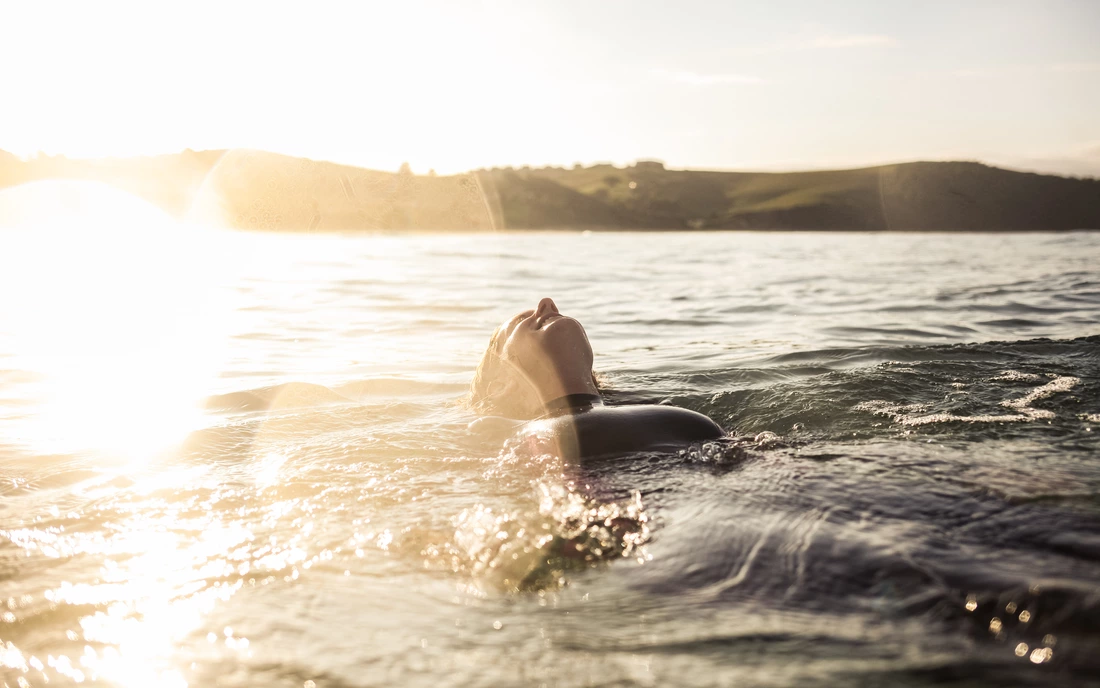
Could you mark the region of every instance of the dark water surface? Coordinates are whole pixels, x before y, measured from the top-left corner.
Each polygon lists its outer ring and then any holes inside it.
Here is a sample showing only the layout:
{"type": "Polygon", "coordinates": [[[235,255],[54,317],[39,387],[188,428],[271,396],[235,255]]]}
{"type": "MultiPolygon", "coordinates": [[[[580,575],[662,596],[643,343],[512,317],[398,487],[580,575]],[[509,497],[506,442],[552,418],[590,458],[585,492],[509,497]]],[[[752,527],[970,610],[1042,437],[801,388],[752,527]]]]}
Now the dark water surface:
{"type": "MultiPolygon", "coordinates": [[[[134,237],[88,240],[73,250],[97,256],[95,272],[61,256],[22,273],[0,326],[0,673],[7,685],[202,686],[795,685],[1098,684],[1100,662],[1100,234],[909,235],[721,233],[527,234],[397,237],[178,236],[167,229],[132,261],[134,237]],[[468,435],[472,415],[457,403],[494,325],[546,295],[586,325],[613,403],[669,402],[709,414],[732,438],[667,455],[631,456],[579,468],[468,435]]],[[[43,253],[14,232],[7,237],[9,271],[43,253]]]]}

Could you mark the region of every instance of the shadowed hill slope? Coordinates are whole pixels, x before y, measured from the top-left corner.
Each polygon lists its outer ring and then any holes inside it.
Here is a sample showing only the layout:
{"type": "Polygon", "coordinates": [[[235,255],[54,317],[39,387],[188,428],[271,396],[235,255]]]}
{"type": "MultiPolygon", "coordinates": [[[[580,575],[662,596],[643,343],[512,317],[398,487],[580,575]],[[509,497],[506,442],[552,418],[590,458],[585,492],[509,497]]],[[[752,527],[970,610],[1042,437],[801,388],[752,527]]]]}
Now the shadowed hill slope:
{"type": "Polygon", "coordinates": [[[43,156],[25,162],[0,151],[0,187],[41,179],[87,179],[105,182],[149,200],[175,215],[217,222],[238,228],[296,231],[558,229],[966,230],[974,231],[1100,229],[1100,180],[1067,178],[1010,171],[971,162],[918,162],[848,170],[776,173],[669,170],[658,162],[641,162],[626,168],[604,165],[533,169],[495,169],[450,176],[384,172],[257,151],[195,151],[143,158],[80,160],[43,156]]]}
{"type": "Polygon", "coordinates": [[[1100,181],[1065,178],[1009,171],[969,162],[919,162],[850,170],[785,173],[752,173],[667,170],[653,163],[622,169],[607,165],[572,170],[552,169],[528,172],[530,179],[545,178],[604,202],[640,219],[636,226],[713,229],[982,230],[1032,230],[1100,228],[1100,181]]]}

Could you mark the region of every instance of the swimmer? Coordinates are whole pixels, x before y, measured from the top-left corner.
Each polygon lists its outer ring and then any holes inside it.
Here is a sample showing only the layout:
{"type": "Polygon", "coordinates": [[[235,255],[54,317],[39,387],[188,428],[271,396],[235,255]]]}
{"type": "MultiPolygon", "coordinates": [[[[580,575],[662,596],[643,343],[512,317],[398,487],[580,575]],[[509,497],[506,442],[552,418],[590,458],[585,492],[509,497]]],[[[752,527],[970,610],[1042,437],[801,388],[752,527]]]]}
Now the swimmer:
{"type": "Polygon", "coordinates": [[[549,443],[561,458],[577,460],[631,452],[667,450],[726,436],[722,429],[708,417],[687,409],[663,405],[605,406],[592,368],[593,352],[584,329],[577,320],[561,314],[551,298],[542,298],[535,309],[519,313],[496,329],[474,376],[469,397],[470,406],[484,417],[469,426],[477,434],[517,433],[517,438],[549,443]]]}

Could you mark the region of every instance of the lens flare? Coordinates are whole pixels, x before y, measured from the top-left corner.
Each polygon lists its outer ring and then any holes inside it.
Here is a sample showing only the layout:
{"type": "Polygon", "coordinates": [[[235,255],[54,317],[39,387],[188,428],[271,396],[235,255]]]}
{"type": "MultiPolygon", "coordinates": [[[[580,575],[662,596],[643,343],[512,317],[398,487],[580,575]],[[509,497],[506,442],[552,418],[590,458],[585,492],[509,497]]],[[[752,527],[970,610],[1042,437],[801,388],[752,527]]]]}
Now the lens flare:
{"type": "Polygon", "coordinates": [[[0,294],[0,349],[7,354],[4,368],[19,374],[0,400],[0,419],[9,442],[41,452],[100,452],[130,460],[148,457],[167,447],[201,423],[201,402],[217,372],[226,337],[227,302],[219,292],[214,255],[203,249],[202,230],[181,226],[156,208],[128,194],[95,182],[36,182],[0,192],[0,294]]]}

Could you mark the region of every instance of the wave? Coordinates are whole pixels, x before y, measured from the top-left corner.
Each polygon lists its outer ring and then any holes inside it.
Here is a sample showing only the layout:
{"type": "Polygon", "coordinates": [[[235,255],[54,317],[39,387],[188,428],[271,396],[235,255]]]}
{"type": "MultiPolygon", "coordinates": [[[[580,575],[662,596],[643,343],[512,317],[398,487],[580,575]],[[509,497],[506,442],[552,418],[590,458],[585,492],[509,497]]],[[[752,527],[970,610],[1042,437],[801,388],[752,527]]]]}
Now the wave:
{"type": "MultiPolygon", "coordinates": [[[[1043,422],[1062,433],[1083,432],[1100,411],[1100,336],[1067,340],[1034,340],[934,346],[835,348],[787,353],[750,363],[743,368],[680,376],[650,376],[648,381],[660,391],[648,395],[703,412],[730,429],[749,434],[768,431],[784,435],[803,433],[821,439],[832,437],[875,437],[901,430],[965,424],[994,426],[1043,422]]],[[[959,437],[981,438],[983,430],[958,428],[959,437]]],[[[631,391],[618,391],[620,398],[631,399],[631,391]]]]}

